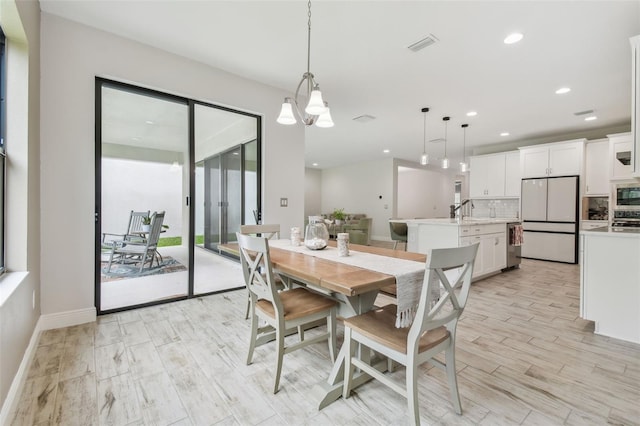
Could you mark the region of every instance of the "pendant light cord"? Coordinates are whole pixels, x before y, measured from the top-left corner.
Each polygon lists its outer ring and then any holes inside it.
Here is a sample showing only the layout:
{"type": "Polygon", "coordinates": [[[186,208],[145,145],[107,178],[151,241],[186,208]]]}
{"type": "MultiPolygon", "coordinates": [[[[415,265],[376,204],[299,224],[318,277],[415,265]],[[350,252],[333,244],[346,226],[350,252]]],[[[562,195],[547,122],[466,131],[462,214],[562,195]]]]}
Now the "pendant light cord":
{"type": "Polygon", "coordinates": [[[424,117],[424,124],[423,141],[423,153],[426,153],[426,115],[427,115],[425,110],[423,115],[424,117]]]}

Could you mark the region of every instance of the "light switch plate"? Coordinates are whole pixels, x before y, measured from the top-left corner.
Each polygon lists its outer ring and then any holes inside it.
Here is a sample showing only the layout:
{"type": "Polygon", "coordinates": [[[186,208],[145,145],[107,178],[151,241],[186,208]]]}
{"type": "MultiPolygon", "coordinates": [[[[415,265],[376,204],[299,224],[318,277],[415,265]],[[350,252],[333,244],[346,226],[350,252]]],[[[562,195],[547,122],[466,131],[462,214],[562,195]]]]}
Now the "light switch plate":
{"type": "Polygon", "coordinates": [[[283,207],[288,207],[288,198],[280,198],[280,206],[283,207]]]}

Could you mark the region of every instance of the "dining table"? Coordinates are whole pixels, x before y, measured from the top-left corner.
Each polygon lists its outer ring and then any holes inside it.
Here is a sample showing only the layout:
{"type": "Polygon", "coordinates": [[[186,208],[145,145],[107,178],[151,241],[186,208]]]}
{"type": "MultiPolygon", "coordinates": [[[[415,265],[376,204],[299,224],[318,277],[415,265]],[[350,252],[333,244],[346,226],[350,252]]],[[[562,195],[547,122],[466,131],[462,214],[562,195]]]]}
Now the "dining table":
{"type": "MultiPolygon", "coordinates": [[[[339,257],[335,241],[330,241],[320,257],[320,251],[307,249],[303,247],[292,247],[289,239],[279,240],[269,240],[269,250],[272,267],[284,280],[307,287],[311,290],[324,294],[338,301],[338,318],[346,318],[366,313],[371,310],[380,291],[396,294],[397,276],[380,270],[382,268],[355,266],[353,260],[361,256],[379,256],[382,264],[390,258],[411,262],[409,266],[418,271],[424,271],[426,258],[425,254],[361,245],[349,244],[350,257],[339,257]]],[[[323,408],[341,397],[342,391],[346,350],[343,346],[340,350],[327,380],[317,384],[310,396],[318,401],[318,410],[323,408]]],[[[239,256],[238,243],[219,244],[219,250],[239,256]]],[[[371,379],[369,375],[359,374],[354,376],[353,388],[371,379]]],[[[386,360],[378,361],[376,368],[387,368],[386,360]]],[[[368,353],[362,353],[361,357],[368,358],[368,353]]]]}

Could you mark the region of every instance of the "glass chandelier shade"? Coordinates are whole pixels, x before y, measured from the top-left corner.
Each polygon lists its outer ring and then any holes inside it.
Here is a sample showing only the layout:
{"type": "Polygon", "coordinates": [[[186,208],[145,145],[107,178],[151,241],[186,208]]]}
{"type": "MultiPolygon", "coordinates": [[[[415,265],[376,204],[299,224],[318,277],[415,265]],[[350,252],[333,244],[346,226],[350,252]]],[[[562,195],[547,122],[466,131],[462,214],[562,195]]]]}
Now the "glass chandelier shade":
{"type": "Polygon", "coordinates": [[[303,75],[297,87],[294,98],[286,97],[283,103],[277,122],[284,125],[295,125],[297,121],[294,115],[294,110],[303,123],[308,126],[316,124],[316,126],[324,128],[333,127],[334,124],[330,114],[327,104],[323,99],[319,86],[310,70],[311,6],[310,0],[308,3],[308,33],[307,70],[303,75]],[[298,100],[301,87],[305,86],[308,103],[302,112],[300,109],[298,100]]]}
{"type": "Polygon", "coordinates": [[[429,156],[426,151],[426,137],[427,133],[426,120],[426,114],[429,110],[430,109],[425,107],[420,110],[423,112],[424,120],[423,145],[423,152],[420,158],[420,164],[424,166],[425,165],[429,164],[429,156]]]}
{"type": "Polygon", "coordinates": [[[447,157],[447,124],[450,119],[450,117],[443,117],[443,120],[445,125],[444,146],[444,157],[441,162],[441,165],[442,169],[448,169],[449,167],[449,161],[447,157]]]}
{"type": "Polygon", "coordinates": [[[462,124],[461,126],[463,130],[463,157],[461,162],[460,163],[460,171],[464,173],[469,171],[468,163],[466,161],[466,129],[468,126],[468,124],[462,124]]]}

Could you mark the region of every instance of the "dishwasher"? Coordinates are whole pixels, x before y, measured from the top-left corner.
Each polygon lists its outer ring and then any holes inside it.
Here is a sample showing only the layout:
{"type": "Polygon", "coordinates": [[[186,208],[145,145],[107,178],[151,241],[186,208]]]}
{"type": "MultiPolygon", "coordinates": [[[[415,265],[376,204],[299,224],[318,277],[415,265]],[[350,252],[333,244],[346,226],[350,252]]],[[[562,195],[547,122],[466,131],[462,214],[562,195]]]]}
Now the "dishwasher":
{"type": "Polygon", "coordinates": [[[512,222],[507,224],[507,243],[506,266],[503,270],[518,268],[521,262],[521,250],[523,230],[520,222],[512,222]]]}

